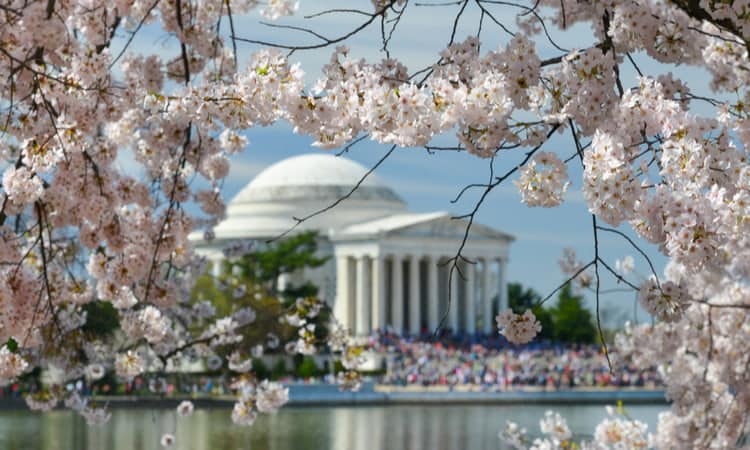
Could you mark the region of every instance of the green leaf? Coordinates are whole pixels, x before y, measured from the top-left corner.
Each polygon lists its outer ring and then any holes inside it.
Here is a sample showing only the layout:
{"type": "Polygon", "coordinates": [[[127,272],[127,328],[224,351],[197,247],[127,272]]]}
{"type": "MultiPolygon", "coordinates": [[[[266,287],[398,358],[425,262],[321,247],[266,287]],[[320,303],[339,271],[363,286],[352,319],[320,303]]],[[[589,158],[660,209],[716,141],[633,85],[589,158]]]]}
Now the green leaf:
{"type": "Polygon", "coordinates": [[[9,351],[13,353],[17,353],[18,349],[18,344],[16,340],[11,337],[12,338],[9,338],[5,344],[9,351]]]}

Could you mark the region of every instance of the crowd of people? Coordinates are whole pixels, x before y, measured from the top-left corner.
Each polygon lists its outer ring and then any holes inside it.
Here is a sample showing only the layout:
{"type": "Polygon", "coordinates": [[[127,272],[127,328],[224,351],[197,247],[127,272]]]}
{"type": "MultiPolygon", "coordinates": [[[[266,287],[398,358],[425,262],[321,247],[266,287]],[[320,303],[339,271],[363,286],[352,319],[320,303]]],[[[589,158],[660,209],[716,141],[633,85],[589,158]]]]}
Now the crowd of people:
{"type": "Polygon", "coordinates": [[[629,387],[652,388],[661,386],[660,376],[655,368],[638,368],[618,362],[610,371],[610,364],[601,346],[593,345],[567,345],[548,343],[539,343],[523,346],[512,346],[502,342],[490,342],[468,343],[461,339],[445,338],[438,341],[402,338],[392,334],[385,333],[374,336],[369,343],[370,349],[376,354],[384,355],[383,366],[385,373],[379,381],[384,384],[404,386],[414,385],[429,386],[441,385],[451,387],[458,385],[476,385],[488,389],[505,390],[532,387],[551,389],[566,389],[584,387],[629,387]]]}
{"type": "MultiPolygon", "coordinates": [[[[83,396],[106,396],[110,395],[131,396],[170,396],[194,397],[221,396],[232,392],[231,385],[232,377],[225,375],[193,375],[189,374],[178,376],[170,375],[166,377],[160,376],[151,376],[147,374],[143,376],[137,376],[130,380],[121,380],[111,377],[93,383],[82,378],[74,382],[70,382],[58,387],[68,393],[76,392],[83,396]]],[[[0,400],[6,398],[22,398],[29,393],[38,392],[43,385],[36,379],[26,379],[0,387],[0,400]]]]}
{"type": "MultiPolygon", "coordinates": [[[[371,335],[366,345],[369,357],[377,361],[365,377],[376,384],[406,387],[442,386],[452,389],[460,386],[499,391],[533,388],[544,389],[605,388],[633,387],[638,388],[660,388],[662,384],[657,368],[639,368],[616,362],[610,371],[610,364],[601,346],[593,345],[567,345],[558,343],[538,342],[522,346],[511,345],[498,336],[468,336],[445,334],[438,339],[428,335],[411,337],[385,332],[371,335]]],[[[220,370],[209,373],[177,373],[164,377],[139,376],[129,381],[119,380],[112,377],[93,383],[76,382],[64,387],[69,391],[75,390],[87,395],[175,395],[208,396],[231,393],[232,374],[220,370]]],[[[336,383],[335,366],[326,361],[324,367],[318,367],[316,376],[301,378],[291,363],[286,370],[276,370],[266,375],[284,383],[336,383]]],[[[34,378],[0,387],[0,398],[19,397],[39,389],[38,381],[34,378]]],[[[261,361],[254,361],[255,365],[261,366],[261,361]]]]}

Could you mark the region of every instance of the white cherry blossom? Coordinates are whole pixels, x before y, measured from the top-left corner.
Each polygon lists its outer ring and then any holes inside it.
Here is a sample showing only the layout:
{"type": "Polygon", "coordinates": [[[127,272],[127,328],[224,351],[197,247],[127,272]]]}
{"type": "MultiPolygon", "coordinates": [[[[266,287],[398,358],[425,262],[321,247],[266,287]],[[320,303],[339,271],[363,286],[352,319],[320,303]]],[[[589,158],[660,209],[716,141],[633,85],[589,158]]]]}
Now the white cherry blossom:
{"type": "Polygon", "coordinates": [[[541,325],[531,311],[527,309],[522,315],[516,314],[510,309],[503,311],[495,318],[500,332],[509,341],[515,344],[524,344],[530,342],[542,329],[541,325]]]}

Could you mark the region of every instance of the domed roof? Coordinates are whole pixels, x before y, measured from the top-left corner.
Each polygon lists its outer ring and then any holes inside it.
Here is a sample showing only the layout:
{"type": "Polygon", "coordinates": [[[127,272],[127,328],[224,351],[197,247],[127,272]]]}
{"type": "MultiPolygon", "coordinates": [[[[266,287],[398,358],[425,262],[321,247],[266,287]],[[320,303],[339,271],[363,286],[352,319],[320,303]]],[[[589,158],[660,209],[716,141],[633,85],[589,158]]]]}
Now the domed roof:
{"type": "MultiPolygon", "coordinates": [[[[272,201],[310,199],[336,199],[346,194],[364,178],[368,170],[354,161],[328,154],[315,153],[292,157],[273,164],[258,175],[232,200],[230,204],[251,203],[262,201],[272,201]]],[[[350,198],[403,202],[393,191],[382,183],[376,175],[369,174],[350,198]]]]}
{"type": "Polygon", "coordinates": [[[260,173],[228,203],[226,219],[214,228],[217,240],[274,237],[296,225],[295,217],[303,217],[326,209],[324,214],[316,215],[298,225],[297,230],[315,229],[325,235],[353,224],[381,218],[406,211],[406,204],[395,192],[384,184],[373,174],[369,174],[353,193],[352,190],[369,171],[361,165],[348,159],[327,154],[317,153],[294,157],[275,163],[260,173]]]}

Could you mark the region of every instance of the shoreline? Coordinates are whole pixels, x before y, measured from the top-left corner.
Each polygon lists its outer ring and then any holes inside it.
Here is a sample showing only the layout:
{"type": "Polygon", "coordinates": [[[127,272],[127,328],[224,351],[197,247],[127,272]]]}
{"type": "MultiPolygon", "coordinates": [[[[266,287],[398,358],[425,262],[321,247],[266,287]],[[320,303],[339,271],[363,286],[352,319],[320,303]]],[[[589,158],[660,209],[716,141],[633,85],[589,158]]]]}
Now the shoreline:
{"type": "MultiPolygon", "coordinates": [[[[289,401],[285,407],[356,406],[421,405],[440,405],[469,404],[494,405],[543,404],[556,405],[572,404],[585,405],[615,405],[620,400],[626,405],[646,404],[667,405],[663,390],[649,389],[619,389],[607,388],[546,391],[542,389],[534,389],[503,391],[486,391],[462,389],[451,391],[444,387],[432,388],[381,386],[366,382],[358,392],[340,392],[336,385],[319,384],[289,384],[289,401]]],[[[236,398],[228,396],[183,396],[161,397],[115,396],[93,397],[94,401],[107,404],[114,409],[122,408],[157,409],[176,407],[182,400],[191,400],[197,408],[231,408],[236,398]]],[[[22,398],[0,399],[0,411],[17,410],[28,410],[27,405],[22,398]]]]}

